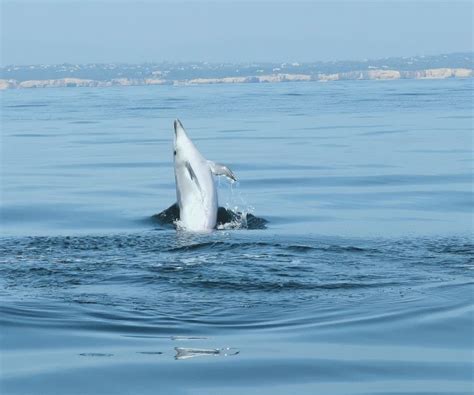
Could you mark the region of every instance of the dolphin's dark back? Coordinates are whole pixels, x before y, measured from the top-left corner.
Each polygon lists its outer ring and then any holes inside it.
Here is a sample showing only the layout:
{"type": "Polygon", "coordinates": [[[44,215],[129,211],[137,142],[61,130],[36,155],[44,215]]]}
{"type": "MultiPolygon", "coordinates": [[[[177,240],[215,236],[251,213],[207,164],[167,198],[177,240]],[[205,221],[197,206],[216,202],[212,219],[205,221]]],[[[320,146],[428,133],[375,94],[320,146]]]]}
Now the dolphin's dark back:
{"type": "MultiPolygon", "coordinates": [[[[268,221],[263,218],[257,217],[249,213],[246,214],[244,220],[242,212],[236,212],[219,206],[217,214],[217,227],[230,223],[242,224],[242,228],[253,229],[265,229],[268,221]]],[[[162,225],[169,225],[174,226],[176,221],[180,220],[180,210],[178,204],[175,203],[158,214],[153,215],[151,218],[152,222],[162,225]]]]}

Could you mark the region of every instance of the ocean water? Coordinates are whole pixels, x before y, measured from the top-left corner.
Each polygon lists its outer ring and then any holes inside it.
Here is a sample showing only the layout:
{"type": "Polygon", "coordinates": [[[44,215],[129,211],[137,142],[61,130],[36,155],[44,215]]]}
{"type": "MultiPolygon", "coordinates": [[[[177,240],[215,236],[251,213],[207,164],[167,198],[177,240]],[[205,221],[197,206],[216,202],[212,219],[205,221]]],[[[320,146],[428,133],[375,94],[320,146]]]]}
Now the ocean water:
{"type": "Polygon", "coordinates": [[[0,393],[7,394],[469,394],[473,392],[474,325],[473,306],[474,261],[472,172],[473,160],[473,87],[471,79],[435,81],[353,81],[330,83],[305,83],[14,90],[1,92],[0,393]],[[155,224],[149,218],[176,201],[172,160],[172,121],[179,117],[204,156],[231,167],[240,181],[234,185],[218,178],[220,206],[252,213],[269,221],[265,230],[221,230],[208,234],[189,234],[155,224]]]}

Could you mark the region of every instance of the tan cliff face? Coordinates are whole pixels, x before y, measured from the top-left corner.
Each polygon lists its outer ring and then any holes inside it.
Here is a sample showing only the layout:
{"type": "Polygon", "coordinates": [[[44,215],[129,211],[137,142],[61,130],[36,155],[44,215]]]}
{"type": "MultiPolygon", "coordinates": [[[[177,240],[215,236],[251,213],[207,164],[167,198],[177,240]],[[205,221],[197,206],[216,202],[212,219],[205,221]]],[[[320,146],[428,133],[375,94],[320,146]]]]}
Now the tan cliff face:
{"type": "Polygon", "coordinates": [[[432,79],[457,78],[464,78],[469,77],[473,75],[473,70],[465,69],[438,68],[436,69],[430,69],[424,70],[420,72],[418,78],[423,79],[432,79]]]}
{"type": "Polygon", "coordinates": [[[307,81],[316,81],[323,82],[343,80],[386,80],[409,79],[435,79],[458,78],[469,78],[474,76],[474,70],[465,68],[438,68],[413,71],[404,71],[381,69],[377,69],[328,74],[317,74],[313,75],[305,74],[294,74],[282,73],[254,76],[248,76],[213,78],[198,78],[187,80],[168,80],[160,78],[132,79],[122,78],[105,81],[75,78],[69,78],[42,80],[29,80],[20,82],[13,80],[0,79],[0,90],[19,88],[38,88],[61,87],[98,87],[121,86],[154,85],[159,85],[172,84],[179,85],[212,84],[255,83],[273,83],[307,81]]]}
{"type": "Polygon", "coordinates": [[[273,74],[256,76],[236,77],[210,78],[201,78],[193,79],[185,81],[181,81],[181,83],[186,84],[208,84],[231,83],[275,83],[279,82],[300,81],[308,81],[312,80],[312,76],[303,74],[291,74],[279,73],[277,74],[273,74]]]}
{"type": "Polygon", "coordinates": [[[368,71],[368,79],[382,80],[393,79],[399,79],[401,78],[401,74],[399,71],[395,70],[372,70],[368,71]]]}
{"type": "Polygon", "coordinates": [[[94,86],[95,81],[93,80],[74,78],[63,78],[65,79],[53,80],[32,80],[20,82],[18,85],[19,88],[31,88],[52,87],[67,87],[90,86],[94,86]]]}
{"type": "Polygon", "coordinates": [[[15,85],[17,85],[15,80],[10,80],[0,79],[0,90],[3,90],[11,88],[16,88],[17,86],[15,85]]]}

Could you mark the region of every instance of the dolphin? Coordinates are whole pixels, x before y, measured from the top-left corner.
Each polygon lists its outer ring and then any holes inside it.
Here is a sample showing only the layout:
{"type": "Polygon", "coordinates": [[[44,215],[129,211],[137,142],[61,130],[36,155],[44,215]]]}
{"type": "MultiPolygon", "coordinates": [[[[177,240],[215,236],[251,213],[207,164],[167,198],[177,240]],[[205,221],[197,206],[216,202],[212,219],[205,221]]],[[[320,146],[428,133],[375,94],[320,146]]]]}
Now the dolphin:
{"type": "Polygon", "coordinates": [[[214,180],[213,175],[220,176],[225,176],[234,182],[236,178],[232,171],[226,166],[208,160],[201,154],[187,134],[181,122],[177,118],[174,122],[174,168],[176,185],[177,205],[179,208],[179,226],[189,231],[205,232],[210,231],[216,227],[218,211],[219,207],[218,202],[217,189],[214,180]]]}

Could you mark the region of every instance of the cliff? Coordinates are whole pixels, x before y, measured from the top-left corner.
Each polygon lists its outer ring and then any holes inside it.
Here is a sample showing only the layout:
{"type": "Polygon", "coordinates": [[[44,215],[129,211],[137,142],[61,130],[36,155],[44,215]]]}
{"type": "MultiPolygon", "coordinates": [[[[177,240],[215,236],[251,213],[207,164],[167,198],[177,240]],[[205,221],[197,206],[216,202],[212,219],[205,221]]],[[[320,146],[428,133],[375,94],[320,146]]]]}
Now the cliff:
{"type": "Polygon", "coordinates": [[[176,79],[156,78],[157,74],[150,78],[116,78],[109,80],[100,80],[76,78],[44,79],[18,81],[11,79],[0,79],[0,90],[19,88],[79,87],[137,86],[144,85],[188,85],[211,84],[258,83],[274,83],[308,81],[324,82],[346,80],[386,80],[409,79],[435,79],[458,78],[468,78],[474,76],[474,70],[466,68],[432,68],[434,69],[416,70],[371,69],[360,71],[352,71],[326,74],[322,73],[312,74],[284,73],[277,73],[260,75],[207,78],[176,79]]]}

